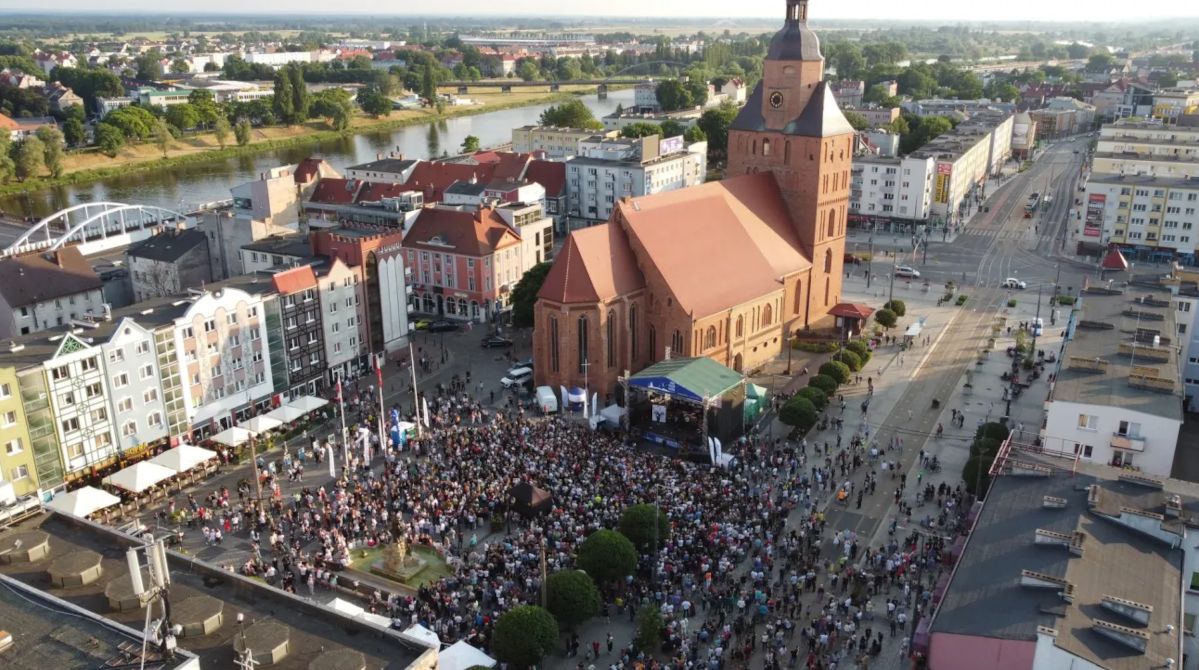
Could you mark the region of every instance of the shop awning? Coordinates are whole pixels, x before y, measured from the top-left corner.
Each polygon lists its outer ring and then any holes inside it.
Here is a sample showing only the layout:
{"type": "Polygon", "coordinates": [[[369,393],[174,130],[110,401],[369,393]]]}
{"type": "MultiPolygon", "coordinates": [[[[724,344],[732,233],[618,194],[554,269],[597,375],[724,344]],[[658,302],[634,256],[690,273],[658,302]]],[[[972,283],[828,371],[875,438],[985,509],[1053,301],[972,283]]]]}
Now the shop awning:
{"type": "Polygon", "coordinates": [[[242,428],[256,435],[261,434],[279,427],[283,425],[282,421],[263,415],[259,415],[237,424],[242,428]]]}
{"type": "Polygon", "coordinates": [[[148,461],[142,461],[117,472],[105,478],[103,482],[135,493],[139,493],[166,479],[175,475],[176,471],[162,465],[148,461]]]}
{"type": "Polygon", "coordinates": [[[743,377],[738,373],[706,357],[699,358],[679,358],[659,362],[633,375],[629,380],[630,386],[653,391],[697,402],[721,396],[745,382],[743,377]]]}
{"type": "Polygon", "coordinates": [[[165,467],[177,473],[185,472],[216,457],[216,452],[211,450],[187,444],[183,444],[168,450],[147,461],[165,467]]]}
{"type": "Polygon", "coordinates": [[[295,407],[288,405],[283,405],[267,413],[263,416],[283,422],[285,424],[291,423],[305,416],[307,413],[295,407]]]}
{"type": "Polygon", "coordinates": [[[46,506],[55,511],[79,517],[85,517],[95,512],[120,503],[120,498],[106,491],[90,486],[86,486],[79,489],[63,494],[55,496],[46,506]]]}
{"type": "Polygon", "coordinates": [[[300,410],[305,413],[309,413],[320,409],[329,404],[329,401],[315,396],[301,396],[285,405],[300,410]]]}
{"type": "Polygon", "coordinates": [[[234,447],[240,446],[253,437],[253,433],[245,428],[235,426],[220,432],[212,437],[211,440],[227,446],[234,447]]]}

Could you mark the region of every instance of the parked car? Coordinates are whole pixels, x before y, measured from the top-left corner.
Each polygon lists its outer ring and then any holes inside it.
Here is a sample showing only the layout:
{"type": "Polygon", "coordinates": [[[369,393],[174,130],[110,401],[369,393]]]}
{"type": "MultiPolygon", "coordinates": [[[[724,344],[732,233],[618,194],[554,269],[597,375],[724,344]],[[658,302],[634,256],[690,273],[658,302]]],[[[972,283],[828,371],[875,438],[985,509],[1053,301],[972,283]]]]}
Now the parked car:
{"type": "Polygon", "coordinates": [[[857,265],[864,261],[862,258],[854,254],[850,253],[845,253],[843,261],[845,265],[857,265]]]}
{"type": "Polygon", "coordinates": [[[1027,286],[1026,282],[1015,278],[1007,278],[1001,283],[1001,288],[1010,289],[1017,289],[1024,290],[1027,286]]]}
{"type": "Polygon", "coordinates": [[[1031,325],[1031,332],[1033,336],[1040,337],[1044,335],[1044,328],[1043,319],[1040,317],[1036,317],[1033,321],[1031,325]]]}
{"type": "Polygon", "coordinates": [[[921,276],[920,272],[910,266],[900,265],[895,268],[895,276],[902,278],[918,278],[921,276]]]}
{"type": "Polygon", "coordinates": [[[413,330],[427,330],[431,322],[426,319],[420,319],[413,323],[413,330]]]}
{"type": "Polygon", "coordinates": [[[510,373],[514,370],[521,368],[527,368],[531,369],[534,368],[534,363],[532,358],[528,358],[526,359],[520,360],[513,363],[510,367],[508,371],[510,373]]]}
{"type": "Polygon", "coordinates": [[[501,385],[506,389],[511,389],[525,386],[530,383],[533,377],[533,372],[532,368],[518,368],[509,371],[507,375],[501,379],[501,385]]]}
{"type": "Polygon", "coordinates": [[[430,332],[455,332],[459,330],[459,325],[453,322],[444,320],[438,320],[430,323],[426,329],[430,332]]]}
{"type": "Polygon", "coordinates": [[[504,348],[513,346],[512,340],[499,336],[493,335],[482,338],[481,345],[484,348],[504,348]]]}

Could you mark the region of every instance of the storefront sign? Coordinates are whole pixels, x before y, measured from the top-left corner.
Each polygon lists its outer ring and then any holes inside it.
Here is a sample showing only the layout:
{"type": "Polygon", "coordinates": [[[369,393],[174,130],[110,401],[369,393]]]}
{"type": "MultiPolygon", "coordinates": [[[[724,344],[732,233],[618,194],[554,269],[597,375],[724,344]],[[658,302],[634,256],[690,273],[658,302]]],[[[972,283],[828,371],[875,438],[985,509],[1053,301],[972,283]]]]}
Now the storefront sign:
{"type": "Polygon", "coordinates": [[[1100,237],[1102,232],[1106,197],[1104,194],[1099,193],[1089,194],[1084,227],[1084,236],[1089,237],[1100,237]]]}

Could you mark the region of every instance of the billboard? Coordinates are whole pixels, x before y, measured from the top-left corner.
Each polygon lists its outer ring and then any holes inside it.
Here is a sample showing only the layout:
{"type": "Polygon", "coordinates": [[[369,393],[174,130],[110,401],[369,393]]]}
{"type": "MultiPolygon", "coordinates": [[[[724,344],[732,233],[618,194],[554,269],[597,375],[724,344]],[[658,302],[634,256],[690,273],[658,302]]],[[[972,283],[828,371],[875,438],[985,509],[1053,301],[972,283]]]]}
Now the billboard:
{"type": "Polygon", "coordinates": [[[938,167],[935,183],[934,192],[934,200],[938,203],[948,203],[949,199],[949,193],[950,175],[946,172],[941,171],[940,167],[938,167]]]}
{"type": "Polygon", "coordinates": [[[937,175],[951,175],[953,167],[952,163],[939,162],[937,165],[937,175]]]}
{"type": "Polygon", "coordinates": [[[1106,196],[1101,193],[1093,193],[1088,196],[1087,206],[1083,232],[1085,237],[1100,237],[1102,233],[1104,213],[1106,201],[1106,196]]]}
{"type": "Polygon", "coordinates": [[[685,147],[684,136],[673,136],[675,137],[664,138],[660,140],[659,149],[659,155],[664,156],[673,153],[683,151],[685,147]]]}

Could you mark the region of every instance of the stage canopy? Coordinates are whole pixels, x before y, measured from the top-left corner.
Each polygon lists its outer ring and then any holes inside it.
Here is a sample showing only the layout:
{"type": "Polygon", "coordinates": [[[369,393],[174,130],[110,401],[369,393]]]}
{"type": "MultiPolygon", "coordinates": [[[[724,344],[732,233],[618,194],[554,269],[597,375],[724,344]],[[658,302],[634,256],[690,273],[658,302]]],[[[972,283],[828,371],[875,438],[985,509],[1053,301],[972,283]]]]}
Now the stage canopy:
{"type": "Polygon", "coordinates": [[[699,358],[678,358],[659,362],[629,377],[629,385],[634,388],[658,392],[699,403],[706,399],[711,399],[721,396],[742,384],[744,380],[740,374],[706,357],[699,358]]]}

